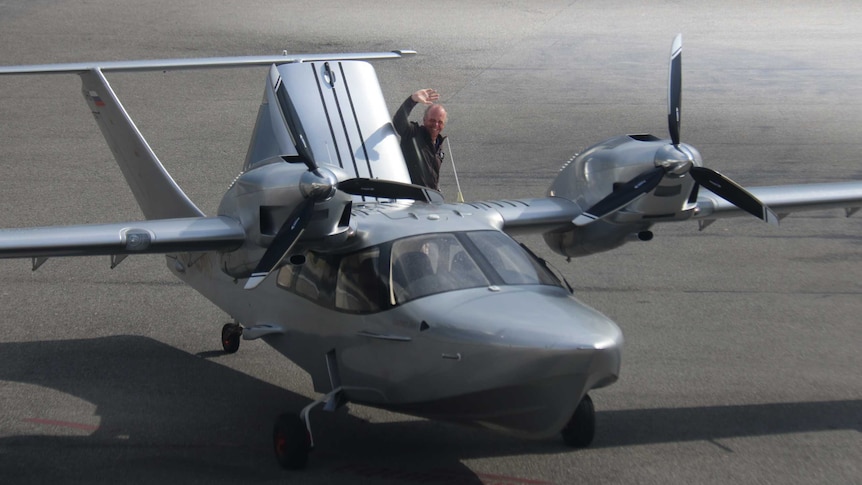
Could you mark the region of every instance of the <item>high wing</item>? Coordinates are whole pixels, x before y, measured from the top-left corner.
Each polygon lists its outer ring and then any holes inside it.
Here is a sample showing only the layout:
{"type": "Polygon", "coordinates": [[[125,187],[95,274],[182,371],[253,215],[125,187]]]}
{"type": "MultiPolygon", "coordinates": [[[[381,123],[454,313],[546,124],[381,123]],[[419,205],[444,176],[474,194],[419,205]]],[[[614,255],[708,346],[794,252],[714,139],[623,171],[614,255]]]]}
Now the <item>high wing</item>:
{"type": "MultiPolygon", "coordinates": [[[[848,217],[857,212],[862,205],[862,181],[753,187],[748,189],[751,193],[777,213],[780,218],[795,212],[840,208],[844,209],[848,217]]],[[[720,218],[737,216],[746,214],[742,210],[720,197],[705,194],[698,197],[694,218],[710,220],[720,218]]]]}
{"type": "Polygon", "coordinates": [[[362,60],[391,59],[416,54],[411,50],[395,50],[387,52],[314,54],[288,54],[264,56],[245,56],[202,58],[156,59],[148,60],[110,61],[8,66],[0,66],[0,74],[51,74],[78,73],[96,69],[106,72],[137,72],[146,71],[230,68],[260,66],[319,61],[362,60]]]}
{"type": "MultiPolygon", "coordinates": [[[[51,74],[73,73],[81,76],[82,93],[146,220],[120,223],[9,229],[0,230],[0,258],[33,258],[35,270],[49,257],[70,256],[111,255],[114,266],[129,254],[192,252],[217,250],[222,251],[235,250],[248,240],[248,231],[238,220],[228,217],[208,217],[190,200],[165,169],[117,97],[103,73],[185,69],[203,69],[260,66],[272,66],[270,78],[280,75],[276,67],[286,64],[306,64],[310,70],[314,68],[312,62],[322,61],[327,71],[341,61],[392,59],[416,53],[408,50],[385,52],[330,54],[307,54],[186,59],[172,59],[8,66],[0,66],[0,75],[51,74]]],[[[359,127],[376,136],[374,148],[380,149],[384,141],[389,152],[398,147],[397,142],[386,138],[386,133],[370,131],[365,123],[359,127]]],[[[341,69],[358,69],[365,85],[369,84],[367,70],[360,65],[350,64],[341,69]]],[[[355,109],[380,112],[380,108],[365,101],[355,109]]],[[[287,129],[270,123],[265,128],[270,131],[287,129]]],[[[406,173],[406,168],[395,165],[395,174],[406,173]]],[[[382,94],[370,101],[382,104],[382,94]]],[[[357,125],[368,118],[355,117],[357,125]]],[[[388,173],[381,167],[376,175],[388,173]]],[[[383,116],[388,119],[384,103],[383,116]]],[[[322,103],[333,102],[323,98],[322,103]]]]}
{"type": "MultiPolygon", "coordinates": [[[[64,256],[89,256],[100,255],[123,256],[134,254],[163,253],[237,249],[245,239],[245,231],[236,220],[226,217],[193,217],[195,218],[166,219],[125,223],[40,227],[21,229],[0,229],[0,258],[34,258],[34,270],[49,257],[64,256]]],[[[121,260],[116,258],[114,266],[121,260]]]]}
{"type": "MultiPolygon", "coordinates": [[[[471,202],[462,205],[470,208],[459,210],[487,218],[490,223],[513,236],[528,234],[543,234],[546,243],[554,252],[570,258],[589,255],[611,250],[633,240],[650,240],[654,236],[650,230],[657,223],[697,220],[701,231],[720,218],[751,216],[749,212],[717,195],[703,191],[695,201],[691,201],[684,211],[653,217],[637,211],[628,212],[625,206],[612,217],[581,226],[575,222],[590,206],[575,198],[554,196],[542,198],[514,199],[471,202]]],[[[748,188],[748,192],[768,207],[781,219],[792,213],[843,208],[848,218],[862,208],[862,181],[847,182],[770,186],[748,188]]]]}
{"type": "Polygon", "coordinates": [[[547,244],[556,252],[568,257],[581,256],[613,249],[634,238],[646,240],[652,239],[651,226],[660,222],[699,220],[701,230],[719,218],[750,215],[777,226],[780,219],[793,212],[841,208],[850,216],[862,208],[862,181],[760,187],[745,189],[726,176],[705,166],[701,155],[696,148],[681,141],[682,36],[678,34],[672,41],[668,79],[668,140],[647,134],[621,135],[593,145],[571,159],[564,165],[548,190],[549,198],[476,203],[474,207],[496,214],[500,228],[511,233],[536,232],[543,233],[547,244]]]}
{"type": "MultiPolygon", "coordinates": [[[[586,210],[575,202],[563,197],[536,198],[471,202],[466,204],[478,210],[493,213],[490,218],[499,217],[498,227],[510,234],[538,233],[574,229],[572,221],[586,210]]],[[[846,216],[853,216],[862,206],[862,181],[751,187],[747,190],[783,218],[792,213],[833,209],[844,209],[846,216]]],[[[700,194],[690,213],[690,219],[706,222],[724,218],[748,216],[747,212],[718,196],[711,194],[700,194]]],[[[681,219],[656,217],[649,223],[677,222],[681,219]]]]}

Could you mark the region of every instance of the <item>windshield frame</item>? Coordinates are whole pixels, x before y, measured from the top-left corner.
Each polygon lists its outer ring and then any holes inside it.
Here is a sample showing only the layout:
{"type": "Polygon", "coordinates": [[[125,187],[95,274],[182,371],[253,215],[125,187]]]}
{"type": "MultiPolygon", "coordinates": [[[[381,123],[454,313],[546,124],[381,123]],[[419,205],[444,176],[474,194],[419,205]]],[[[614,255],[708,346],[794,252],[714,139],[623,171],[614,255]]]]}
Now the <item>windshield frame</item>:
{"type": "Polygon", "coordinates": [[[537,256],[503,232],[492,230],[477,230],[419,234],[397,239],[344,254],[322,253],[307,251],[303,264],[287,265],[279,269],[278,286],[322,306],[346,313],[361,314],[376,313],[428,296],[466,289],[532,285],[555,286],[564,288],[563,283],[537,256]],[[369,259],[375,263],[366,264],[369,259]]]}

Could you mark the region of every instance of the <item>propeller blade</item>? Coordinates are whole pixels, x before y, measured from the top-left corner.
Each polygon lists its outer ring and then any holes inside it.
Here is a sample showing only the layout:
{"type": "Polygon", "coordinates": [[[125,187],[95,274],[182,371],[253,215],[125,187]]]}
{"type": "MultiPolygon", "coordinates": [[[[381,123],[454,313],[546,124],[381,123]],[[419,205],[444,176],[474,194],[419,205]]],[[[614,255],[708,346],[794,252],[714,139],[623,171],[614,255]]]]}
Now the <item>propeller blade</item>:
{"type": "Polygon", "coordinates": [[[244,286],[246,290],[253,289],[262,283],[273,269],[278,266],[304,231],[311,217],[315,203],[314,199],[306,199],[301,205],[297,207],[285,221],[244,286]]]}
{"type": "Polygon", "coordinates": [[[368,197],[398,199],[407,199],[428,202],[443,202],[442,195],[437,191],[423,186],[392,181],[376,179],[360,178],[354,178],[343,181],[338,184],[338,189],[349,194],[368,197]]]}
{"type": "Polygon", "coordinates": [[[661,181],[665,173],[664,167],[656,167],[637,176],[617,189],[583,213],[574,219],[573,222],[576,226],[583,226],[614,213],[654,189],[661,181]]]}
{"type": "Polygon", "coordinates": [[[276,93],[283,112],[293,141],[299,157],[306,165],[311,172],[317,172],[317,168],[311,148],[306,138],[306,134],[293,102],[286,88],[283,84],[279,83],[276,93]]]}
{"type": "Polygon", "coordinates": [[[743,210],[766,222],[778,226],[779,220],[776,214],[758,199],[742,187],[723,175],[716,171],[705,167],[692,167],[690,171],[691,175],[698,184],[719,196],[743,210]]]}
{"type": "Polygon", "coordinates": [[[671,56],[669,68],[668,114],[668,123],[670,136],[673,145],[678,145],[680,141],[681,107],[682,72],[681,62],[682,40],[681,34],[677,34],[672,43],[671,56]]]}

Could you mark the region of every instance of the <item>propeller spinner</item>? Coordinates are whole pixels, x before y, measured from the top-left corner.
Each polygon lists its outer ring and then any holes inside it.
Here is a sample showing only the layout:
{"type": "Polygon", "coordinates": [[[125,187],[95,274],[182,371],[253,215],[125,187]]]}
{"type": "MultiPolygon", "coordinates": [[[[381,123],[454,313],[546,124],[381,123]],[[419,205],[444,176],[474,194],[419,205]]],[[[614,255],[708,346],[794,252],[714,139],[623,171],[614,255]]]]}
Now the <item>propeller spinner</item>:
{"type": "Polygon", "coordinates": [[[778,217],[763,203],[739,185],[718,172],[708,168],[694,165],[691,151],[680,140],[682,69],[681,63],[682,37],[679,33],[673,40],[669,65],[668,110],[668,127],[671,144],[658,149],[655,159],[656,167],[645,171],[622,185],[572,221],[577,226],[582,226],[611,215],[646,195],[658,186],[665,177],[682,177],[690,173],[695,183],[688,200],[696,202],[698,187],[702,186],[743,210],[773,225],[778,225],[778,217]]]}

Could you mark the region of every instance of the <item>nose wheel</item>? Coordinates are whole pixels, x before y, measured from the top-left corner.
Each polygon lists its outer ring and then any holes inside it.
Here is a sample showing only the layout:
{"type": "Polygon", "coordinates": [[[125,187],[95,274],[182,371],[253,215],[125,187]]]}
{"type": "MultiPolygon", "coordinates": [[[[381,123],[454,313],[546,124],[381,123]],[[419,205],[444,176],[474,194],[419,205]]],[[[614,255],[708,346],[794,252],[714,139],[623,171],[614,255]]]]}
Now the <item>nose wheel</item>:
{"type": "Polygon", "coordinates": [[[273,428],[273,445],[277,461],[282,468],[292,470],[304,469],[307,465],[308,455],[311,448],[311,439],[309,431],[304,421],[296,414],[287,413],[279,416],[273,428]]]}
{"type": "Polygon", "coordinates": [[[588,395],[584,395],[570,420],[561,432],[563,439],[566,445],[574,448],[583,448],[587,447],[592,443],[595,433],[595,412],[592,400],[588,395]]]}

